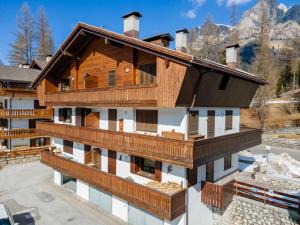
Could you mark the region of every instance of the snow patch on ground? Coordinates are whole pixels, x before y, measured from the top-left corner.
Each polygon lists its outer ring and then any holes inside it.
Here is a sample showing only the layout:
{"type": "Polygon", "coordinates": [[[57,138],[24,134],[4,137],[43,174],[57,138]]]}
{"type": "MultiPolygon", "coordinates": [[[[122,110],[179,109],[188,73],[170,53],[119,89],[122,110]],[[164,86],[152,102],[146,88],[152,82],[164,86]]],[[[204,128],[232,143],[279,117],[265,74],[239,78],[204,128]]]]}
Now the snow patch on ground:
{"type": "Polygon", "coordinates": [[[263,170],[266,174],[279,177],[300,180],[300,162],[291,157],[287,153],[283,153],[279,155],[274,154],[269,152],[268,157],[264,154],[253,155],[250,151],[242,151],[239,158],[240,162],[239,165],[239,169],[248,172],[253,172],[254,168],[260,166],[261,170],[263,170]]]}

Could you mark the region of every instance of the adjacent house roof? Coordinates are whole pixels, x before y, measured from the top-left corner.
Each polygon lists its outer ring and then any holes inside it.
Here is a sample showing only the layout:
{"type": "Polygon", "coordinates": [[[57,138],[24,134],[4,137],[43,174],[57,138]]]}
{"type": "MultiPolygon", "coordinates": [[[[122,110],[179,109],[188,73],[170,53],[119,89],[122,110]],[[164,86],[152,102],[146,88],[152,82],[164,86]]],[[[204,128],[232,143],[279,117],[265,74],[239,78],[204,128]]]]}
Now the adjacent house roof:
{"type": "Polygon", "coordinates": [[[175,39],[168,33],[162,33],[164,34],[159,34],[146,38],[143,39],[144,41],[149,42],[154,41],[152,40],[163,39],[168,41],[172,41],[175,39]]]}
{"type": "Polygon", "coordinates": [[[268,84],[265,80],[260,78],[253,74],[248,73],[241,70],[233,69],[221,64],[207,60],[197,58],[192,55],[177,51],[148,42],[135,38],[130,37],[125,35],[116,33],[108,30],[83,23],[78,23],[74,29],[64,42],[48,64],[46,66],[32,84],[33,87],[36,87],[49,71],[55,67],[62,67],[70,58],[70,52],[74,53],[82,51],[87,44],[89,40],[100,37],[141,50],[142,51],[162,57],[188,66],[197,65],[209,69],[234,76],[254,82],[260,84],[268,84]]]}
{"type": "Polygon", "coordinates": [[[0,68],[0,81],[5,81],[24,82],[29,82],[27,83],[34,81],[38,76],[40,72],[40,70],[25,68],[15,67],[11,66],[7,66],[1,65],[0,68]]]}

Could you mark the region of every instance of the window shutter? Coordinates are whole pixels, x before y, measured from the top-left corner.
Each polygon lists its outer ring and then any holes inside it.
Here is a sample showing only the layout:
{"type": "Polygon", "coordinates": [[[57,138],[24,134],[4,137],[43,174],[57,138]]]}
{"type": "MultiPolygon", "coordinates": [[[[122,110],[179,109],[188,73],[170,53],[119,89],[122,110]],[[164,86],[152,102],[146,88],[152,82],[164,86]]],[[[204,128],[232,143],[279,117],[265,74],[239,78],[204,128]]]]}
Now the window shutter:
{"type": "Polygon", "coordinates": [[[116,71],[115,70],[111,70],[110,72],[109,70],[109,86],[115,86],[116,80],[116,71]]]}
{"type": "Polygon", "coordinates": [[[161,176],[162,172],[161,174],[162,166],[162,162],[158,161],[155,161],[155,180],[161,182],[161,176]]]}
{"type": "Polygon", "coordinates": [[[140,131],[157,132],[158,113],[158,111],[156,110],[136,110],[136,130],[140,131]]]}
{"type": "Polygon", "coordinates": [[[232,129],[233,117],[232,119],[233,115],[233,111],[231,110],[226,110],[225,113],[225,129],[228,130],[232,129]]]}
{"type": "Polygon", "coordinates": [[[74,142],[65,140],[63,141],[64,149],[63,148],[64,152],[71,154],[73,154],[73,143],[74,142]]]}
{"type": "Polygon", "coordinates": [[[189,135],[197,135],[199,132],[199,111],[189,111],[189,135]]]}

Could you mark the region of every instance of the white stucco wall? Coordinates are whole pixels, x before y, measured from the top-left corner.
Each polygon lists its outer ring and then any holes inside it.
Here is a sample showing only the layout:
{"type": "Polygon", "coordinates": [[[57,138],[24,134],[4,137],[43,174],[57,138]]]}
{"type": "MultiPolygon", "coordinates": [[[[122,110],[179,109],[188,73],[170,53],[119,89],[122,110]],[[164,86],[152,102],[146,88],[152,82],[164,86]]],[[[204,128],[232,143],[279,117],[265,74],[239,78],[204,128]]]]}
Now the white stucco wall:
{"type": "Polygon", "coordinates": [[[85,157],[84,152],[85,154],[84,149],[84,144],[79,143],[75,142],[73,142],[73,158],[78,162],[84,164],[85,157]]]}
{"type": "Polygon", "coordinates": [[[12,119],[11,120],[9,127],[10,129],[23,128],[29,128],[29,120],[27,119],[14,119],[16,118],[12,119]]]}
{"type": "Polygon", "coordinates": [[[126,222],[128,221],[128,205],[127,201],[125,201],[115,196],[112,196],[112,214],[118,217],[126,222]]]}
{"type": "Polygon", "coordinates": [[[82,181],[77,179],[76,182],[76,194],[82,198],[86,200],[89,200],[89,184],[86,183],[82,181]]]}
{"type": "Polygon", "coordinates": [[[164,223],[162,224],[167,225],[187,225],[186,222],[186,213],[183,214],[175,219],[171,221],[165,220],[164,219],[164,223]]]}
{"type": "MultiPolygon", "coordinates": [[[[12,98],[11,101],[10,109],[34,109],[34,98],[12,98]]],[[[8,101],[9,103],[9,100],[8,101]]]]}
{"type": "Polygon", "coordinates": [[[102,149],[101,154],[101,171],[108,172],[108,153],[107,149],[102,149]]]}
{"type": "Polygon", "coordinates": [[[186,170],[186,168],[179,166],[166,163],[162,163],[162,182],[167,182],[169,181],[174,182],[180,184],[185,188],[187,187],[186,170]],[[167,171],[170,169],[172,171],[167,171]]]}
{"type": "Polygon", "coordinates": [[[62,185],[62,179],[63,181],[62,177],[62,174],[59,172],[55,170],[54,171],[54,183],[57,185],[62,185]]]}
{"type": "Polygon", "coordinates": [[[214,161],[214,179],[215,181],[226,175],[231,173],[239,168],[238,165],[238,157],[239,153],[234,153],[236,154],[232,154],[232,164],[231,168],[225,171],[224,170],[224,157],[214,161]]]}
{"type": "MultiPolygon", "coordinates": [[[[117,121],[119,121],[121,119],[125,120],[124,121],[124,126],[123,131],[126,132],[134,132],[135,123],[134,120],[134,112],[133,108],[118,108],[117,113],[117,121]]],[[[119,122],[117,124],[117,129],[119,132],[119,122]]]]}
{"type": "Polygon", "coordinates": [[[12,148],[18,146],[30,146],[30,139],[28,138],[23,138],[25,139],[19,138],[17,139],[11,139],[11,146],[12,148]]]}

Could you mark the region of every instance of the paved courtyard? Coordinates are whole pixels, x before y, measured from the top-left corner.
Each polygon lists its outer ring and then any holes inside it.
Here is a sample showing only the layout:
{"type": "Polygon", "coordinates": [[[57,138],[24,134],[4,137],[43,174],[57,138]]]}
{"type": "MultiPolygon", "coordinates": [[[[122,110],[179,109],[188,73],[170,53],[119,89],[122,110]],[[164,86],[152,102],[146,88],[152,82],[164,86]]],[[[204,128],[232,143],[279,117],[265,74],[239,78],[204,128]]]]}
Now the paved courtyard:
{"type": "Polygon", "coordinates": [[[21,225],[64,225],[68,224],[77,225],[122,225],[126,224],[122,222],[117,218],[107,214],[95,205],[80,198],[67,188],[60,187],[53,184],[53,170],[37,161],[34,162],[16,165],[9,165],[0,169],[0,202],[5,202],[10,209],[15,219],[15,221],[21,225]]]}

